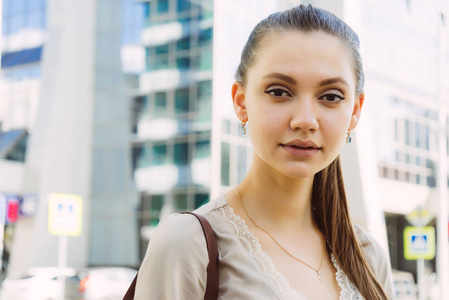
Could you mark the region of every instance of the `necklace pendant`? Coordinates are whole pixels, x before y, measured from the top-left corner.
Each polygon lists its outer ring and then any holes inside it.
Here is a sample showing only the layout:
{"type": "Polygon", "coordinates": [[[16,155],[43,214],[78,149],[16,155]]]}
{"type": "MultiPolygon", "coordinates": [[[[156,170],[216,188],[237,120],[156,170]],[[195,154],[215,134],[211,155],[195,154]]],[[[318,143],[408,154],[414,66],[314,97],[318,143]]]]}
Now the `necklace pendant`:
{"type": "Polygon", "coordinates": [[[324,282],[322,278],[322,276],[320,272],[321,271],[317,271],[317,273],[318,279],[319,279],[321,284],[324,284],[324,282]]]}

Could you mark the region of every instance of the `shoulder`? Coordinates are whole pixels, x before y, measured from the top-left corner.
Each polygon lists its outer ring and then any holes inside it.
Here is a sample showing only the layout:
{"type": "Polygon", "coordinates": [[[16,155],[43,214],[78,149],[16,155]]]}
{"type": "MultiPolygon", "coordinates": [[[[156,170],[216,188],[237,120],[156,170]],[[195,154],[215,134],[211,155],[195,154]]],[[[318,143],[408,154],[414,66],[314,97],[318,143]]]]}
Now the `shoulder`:
{"type": "Polygon", "coordinates": [[[367,261],[374,273],[379,282],[383,287],[389,298],[393,297],[393,287],[391,271],[391,266],[388,254],[386,252],[379,242],[368,232],[358,225],[354,225],[354,230],[362,247],[365,257],[367,261]]]}
{"type": "Polygon", "coordinates": [[[140,268],[136,286],[136,299],[199,299],[203,296],[206,279],[206,268],[209,262],[206,243],[201,225],[195,216],[187,214],[171,214],[164,218],[160,223],[150,239],[145,256],[140,268]]]}
{"type": "Polygon", "coordinates": [[[160,252],[166,255],[171,254],[180,254],[177,256],[182,256],[184,252],[187,256],[192,251],[207,252],[204,234],[201,225],[194,215],[186,214],[171,214],[164,218],[159,224],[151,238],[148,247],[148,252],[160,252]]]}
{"type": "Polygon", "coordinates": [[[368,262],[378,276],[381,270],[379,269],[385,265],[389,266],[389,259],[387,254],[380,244],[369,232],[365,230],[359,225],[354,225],[354,230],[358,238],[359,242],[362,247],[363,251],[368,262]]]}

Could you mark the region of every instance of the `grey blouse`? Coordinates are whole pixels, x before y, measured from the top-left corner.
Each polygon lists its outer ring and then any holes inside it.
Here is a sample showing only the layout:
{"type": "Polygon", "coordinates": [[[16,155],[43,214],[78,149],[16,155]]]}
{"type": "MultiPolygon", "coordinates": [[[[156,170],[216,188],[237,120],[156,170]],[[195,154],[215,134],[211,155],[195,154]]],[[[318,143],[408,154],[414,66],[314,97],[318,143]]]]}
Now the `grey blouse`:
{"type": "MultiPolygon", "coordinates": [[[[207,275],[208,255],[204,235],[200,224],[194,216],[189,215],[174,214],[168,216],[161,221],[151,239],[144,259],[140,268],[136,288],[135,300],[157,299],[162,300],[186,300],[203,299],[207,275]]],[[[289,286],[287,279],[277,270],[271,259],[262,249],[257,239],[247,228],[243,219],[234,214],[223,195],[199,208],[195,212],[206,217],[216,234],[219,252],[219,299],[255,299],[259,300],[270,299],[297,299],[301,300],[305,299],[289,286]]],[[[394,299],[393,287],[389,262],[385,253],[379,244],[368,234],[356,225],[355,229],[362,244],[365,255],[375,274],[386,292],[389,299],[394,299]]],[[[340,289],[340,300],[364,299],[362,297],[332,256],[331,258],[337,271],[335,275],[340,289]]]]}

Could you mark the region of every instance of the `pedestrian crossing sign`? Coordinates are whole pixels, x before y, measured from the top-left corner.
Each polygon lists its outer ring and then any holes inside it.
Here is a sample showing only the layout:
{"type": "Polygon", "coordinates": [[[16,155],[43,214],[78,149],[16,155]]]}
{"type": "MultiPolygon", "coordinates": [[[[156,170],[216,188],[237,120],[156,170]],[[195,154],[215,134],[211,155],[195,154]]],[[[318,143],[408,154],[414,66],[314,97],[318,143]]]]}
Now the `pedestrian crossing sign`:
{"type": "Polygon", "coordinates": [[[407,226],[404,230],[404,255],[405,259],[410,260],[414,260],[421,259],[430,260],[435,257],[435,228],[432,226],[421,227],[407,226]]]}
{"type": "Polygon", "coordinates": [[[55,235],[78,236],[81,234],[82,228],[82,199],[79,195],[61,194],[57,194],[55,193],[48,196],[49,213],[48,214],[48,229],[51,234],[55,235]]]}

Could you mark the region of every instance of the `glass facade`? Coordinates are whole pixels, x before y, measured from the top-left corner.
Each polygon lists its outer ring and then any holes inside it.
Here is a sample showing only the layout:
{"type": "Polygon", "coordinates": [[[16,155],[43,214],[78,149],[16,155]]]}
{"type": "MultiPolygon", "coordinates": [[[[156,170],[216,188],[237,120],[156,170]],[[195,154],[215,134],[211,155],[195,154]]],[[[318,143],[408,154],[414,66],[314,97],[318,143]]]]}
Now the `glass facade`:
{"type": "Polygon", "coordinates": [[[365,36],[362,40],[362,47],[367,77],[377,82],[376,85],[368,85],[366,90],[367,101],[376,103],[372,107],[372,119],[378,121],[372,123],[374,135],[379,144],[378,151],[378,168],[380,177],[393,180],[431,187],[436,187],[436,165],[435,160],[438,156],[437,132],[438,126],[438,29],[440,19],[435,6],[407,1],[399,1],[392,4],[382,1],[364,1],[362,7],[362,24],[365,36]],[[420,24],[419,28],[409,25],[412,19],[414,24],[420,24]]]}
{"type": "MultiPolygon", "coordinates": [[[[212,82],[212,30],[213,20],[212,1],[163,0],[144,2],[145,26],[142,36],[145,47],[145,70],[140,79],[140,92],[133,100],[133,112],[132,129],[136,139],[133,145],[134,172],[141,197],[139,226],[145,228],[156,226],[164,212],[171,212],[193,210],[209,200],[210,159],[212,82]],[[153,173],[155,177],[166,175],[172,183],[163,187],[153,184],[153,173]],[[158,74],[170,74],[160,84],[147,78],[159,77],[158,74]],[[152,88],[146,89],[147,82],[152,88]],[[147,174],[139,177],[136,173],[147,174]]],[[[144,238],[141,243],[142,255],[148,241],[144,238]]]]}
{"type": "Polygon", "coordinates": [[[2,62],[1,66],[5,77],[11,80],[22,81],[31,78],[40,78],[41,74],[41,70],[39,65],[46,28],[46,0],[3,0],[2,23],[2,62]]]}

